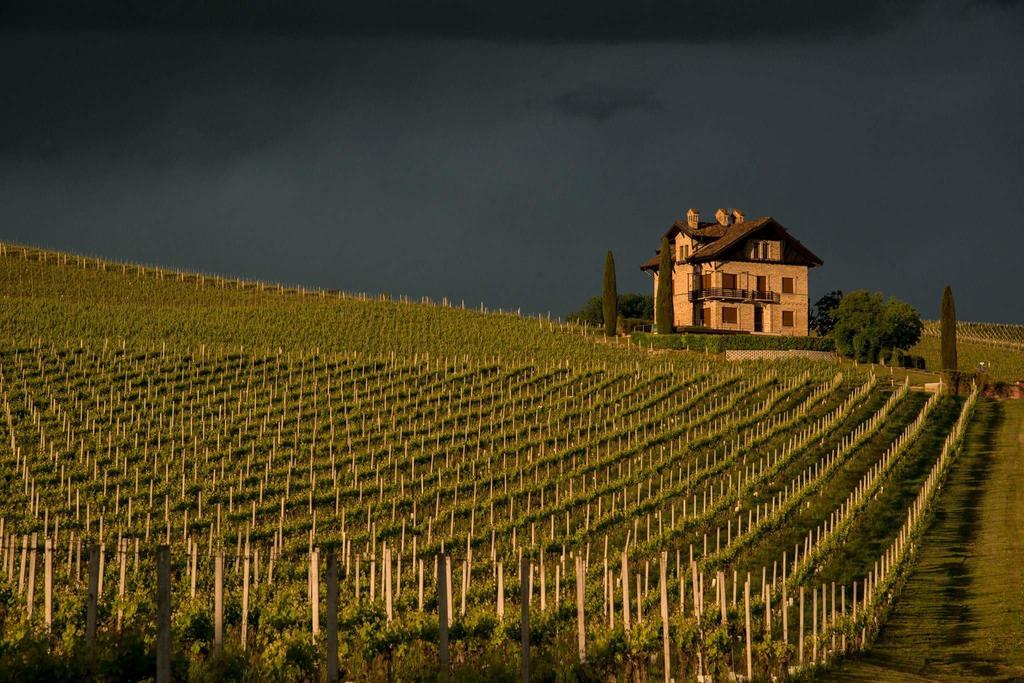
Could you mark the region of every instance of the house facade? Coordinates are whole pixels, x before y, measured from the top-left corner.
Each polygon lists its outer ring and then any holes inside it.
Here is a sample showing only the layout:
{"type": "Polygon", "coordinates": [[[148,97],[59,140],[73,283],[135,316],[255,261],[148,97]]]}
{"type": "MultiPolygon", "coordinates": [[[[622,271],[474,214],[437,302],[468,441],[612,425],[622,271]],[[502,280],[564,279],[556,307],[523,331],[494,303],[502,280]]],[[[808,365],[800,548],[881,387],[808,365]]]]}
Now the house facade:
{"type": "MultiPolygon", "coordinates": [[[[740,210],[717,209],[714,222],[701,222],[698,210],[689,209],[685,220],[676,221],[665,235],[672,251],[673,328],[699,328],[759,334],[806,336],[809,332],[808,275],[810,269],[822,265],[822,260],[789,234],[783,226],[770,216],[748,220],[740,210]]],[[[659,286],[660,248],[658,255],[642,265],[640,269],[653,274],[655,297],[659,286]]]]}

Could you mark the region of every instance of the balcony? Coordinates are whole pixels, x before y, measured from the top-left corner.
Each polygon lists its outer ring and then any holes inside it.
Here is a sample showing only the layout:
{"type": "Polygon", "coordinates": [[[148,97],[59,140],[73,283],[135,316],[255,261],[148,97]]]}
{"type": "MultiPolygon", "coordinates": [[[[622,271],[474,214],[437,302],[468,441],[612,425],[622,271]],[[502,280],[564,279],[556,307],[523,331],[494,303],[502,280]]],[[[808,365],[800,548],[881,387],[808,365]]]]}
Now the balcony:
{"type": "Polygon", "coordinates": [[[779,303],[781,297],[777,292],[742,289],[720,288],[705,288],[688,292],[688,297],[690,302],[712,299],[758,303],[779,303]]]}

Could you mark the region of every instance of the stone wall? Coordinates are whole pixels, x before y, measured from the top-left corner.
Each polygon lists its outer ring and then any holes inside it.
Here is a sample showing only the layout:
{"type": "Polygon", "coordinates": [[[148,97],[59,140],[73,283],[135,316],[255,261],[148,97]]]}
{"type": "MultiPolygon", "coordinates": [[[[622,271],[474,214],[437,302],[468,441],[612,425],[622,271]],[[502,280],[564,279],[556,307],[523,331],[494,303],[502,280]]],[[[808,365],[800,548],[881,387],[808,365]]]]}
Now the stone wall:
{"type": "Polygon", "coordinates": [[[726,350],[724,353],[726,361],[762,360],[782,360],[800,358],[817,361],[837,361],[838,357],[834,352],[803,350],[780,350],[750,349],[748,350],[726,350]]]}

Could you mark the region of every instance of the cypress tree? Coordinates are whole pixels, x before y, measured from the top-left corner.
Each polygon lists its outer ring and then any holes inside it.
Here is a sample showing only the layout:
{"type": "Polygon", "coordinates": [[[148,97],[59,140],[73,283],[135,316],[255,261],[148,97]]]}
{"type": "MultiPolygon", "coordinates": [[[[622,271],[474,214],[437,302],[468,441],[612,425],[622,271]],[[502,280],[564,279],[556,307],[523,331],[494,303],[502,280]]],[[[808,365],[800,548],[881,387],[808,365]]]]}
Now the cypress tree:
{"type": "Polygon", "coordinates": [[[609,250],[606,256],[603,283],[602,309],[606,336],[615,336],[617,328],[617,296],[615,267],[613,253],[609,250]]]}
{"type": "Polygon", "coordinates": [[[947,285],[944,290],[941,306],[941,357],[943,370],[952,371],[957,370],[956,316],[954,299],[950,286],[947,285]]]}
{"type": "Polygon", "coordinates": [[[672,261],[669,243],[667,237],[662,237],[658,277],[658,286],[656,296],[656,317],[658,334],[668,334],[672,332],[674,315],[672,301],[673,284],[672,273],[672,261]]]}

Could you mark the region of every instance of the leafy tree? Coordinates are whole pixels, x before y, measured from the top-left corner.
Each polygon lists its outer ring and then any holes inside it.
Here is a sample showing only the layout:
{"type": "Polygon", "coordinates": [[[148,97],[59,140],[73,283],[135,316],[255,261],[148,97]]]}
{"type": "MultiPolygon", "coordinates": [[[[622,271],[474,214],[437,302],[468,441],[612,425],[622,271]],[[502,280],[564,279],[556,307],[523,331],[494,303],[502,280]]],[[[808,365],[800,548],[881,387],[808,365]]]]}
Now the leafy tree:
{"type": "Polygon", "coordinates": [[[617,302],[615,265],[612,252],[609,250],[606,255],[603,283],[602,310],[606,336],[615,336],[617,327],[617,302]]]}
{"type": "Polygon", "coordinates": [[[671,334],[673,327],[674,317],[672,301],[672,291],[673,287],[672,274],[672,262],[671,253],[667,237],[663,237],[661,241],[660,259],[658,275],[658,285],[656,295],[656,302],[657,310],[656,314],[657,330],[658,334],[671,334]]]}
{"type": "Polygon", "coordinates": [[[835,314],[840,302],[843,298],[843,294],[841,290],[833,290],[820,298],[814,305],[811,310],[809,324],[810,328],[820,336],[828,336],[832,331],[836,323],[835,314]]]}
{"type": "Polygon", "coordinates": [[[919,313],[910,304],[892,297],[883,306],[880,323],[882,334],[880,341],[882,347],[888,349],[909,349],[919,341],[923,328],[919,313]]]}
{"type": "Polygon", "coordinates": [[[951,288],[947,285],[944,289],[941,306],[941,358],[943,370],[953,371],[957,370],[958,362],[957,354],[956,319],[955,304],[951,288]]]}
{"type": "MultiPolygon", "coordinates": [[[[618,317],[645,320],[651,320],[653,315],[654,296],[636,293],[627,293],[618,295],[618,317]]],[[[595,296],[587,300],[582,308],[568,315],[568,320],[598,326],[602,326],[604,321],[603,312],[603,301],[601,296],[595,296]]]]}
{"type": "Polygon", "coordinates": [[[603,325],[603,302],[601,296],[594,296],[588,300],[580,310],[571,313],[567,316],[568,320],[575,322],[586,323],[592,325],[603,325]]]}
{"type": "Polygon", "coordinates": [[[882,307],[882,295],[878,293],[871,293],[865,290],[859,290],[843,296],[835,312],[835,323],[832,331],[838,352],[844,355],[862,358],[871,353],[871,340],[881,337],[879,326],[882,307]]]}
{"type": "Polygon", "coordinates": [[[844,295],[835,311],[835,324],[832,332],[838,353],[854,357],[863,362],[877,362],[882,349],[908,349],[919,341],[923,326],[917,311],[907,303],[894,298],[884,300],[882,294],[860,290],[844,295]]]}
{"type": "Polygon", "coordinates": [[[653,316],[654,297],[650,295],[644,295],[636,293],[626,293],[618,295],[618,315],[627,318],[631,318],[645,320],[651,320],[653,316]]]}

